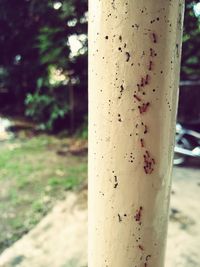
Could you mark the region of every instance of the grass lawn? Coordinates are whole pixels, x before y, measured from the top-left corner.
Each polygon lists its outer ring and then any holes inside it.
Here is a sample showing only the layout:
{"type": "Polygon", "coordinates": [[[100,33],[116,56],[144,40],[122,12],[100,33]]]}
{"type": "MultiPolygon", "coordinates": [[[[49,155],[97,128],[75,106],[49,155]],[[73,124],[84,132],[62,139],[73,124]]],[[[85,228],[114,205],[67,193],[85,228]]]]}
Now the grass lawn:
{"type": "Polygon", "coordinates": [[[41,135],[31,138],[17,139],[7,142],[4,145],[0,143],[0,252],[1,252],[26,233],[51,209],[56,200],[64,198],[67,190],[76,190],[86,180],[87,174],[87,157],[72,156],[68,155],[64,156],[60,156],[55,152],[67,143],[67,139],[59,139],[53,136],[41,135]]]}

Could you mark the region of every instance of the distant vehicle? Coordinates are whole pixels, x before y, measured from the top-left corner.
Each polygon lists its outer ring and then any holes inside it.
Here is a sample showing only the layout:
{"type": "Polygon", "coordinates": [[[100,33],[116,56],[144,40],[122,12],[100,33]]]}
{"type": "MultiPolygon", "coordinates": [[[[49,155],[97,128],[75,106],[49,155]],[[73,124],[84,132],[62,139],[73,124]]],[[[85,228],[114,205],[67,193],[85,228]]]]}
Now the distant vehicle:
{"type": "Polygon", "coordinates": [[[175,150],[174,161],[174,165],[181,165],[185,164],[190,157],[196,158],[200,158],[200,124],[196,125],[179,124],[179,122],[176,126],[176,137],[175,150]]]}

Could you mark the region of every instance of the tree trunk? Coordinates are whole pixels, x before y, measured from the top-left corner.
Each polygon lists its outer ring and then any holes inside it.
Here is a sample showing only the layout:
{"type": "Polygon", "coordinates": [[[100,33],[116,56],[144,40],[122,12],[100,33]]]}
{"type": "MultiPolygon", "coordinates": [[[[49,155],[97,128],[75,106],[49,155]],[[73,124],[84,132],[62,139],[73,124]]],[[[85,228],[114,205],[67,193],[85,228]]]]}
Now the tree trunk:
{"type": "Polygon", "coordinates": [[[142,0],[138,1],[112,0],[89,0],[90,15],[89,24],[89,267],[164,267],[164,259],[168,218],[175,125],[177,108],[183,14],[184,0],[142,0]]]}
{"type": "Polygon", "coordinates": [[[74,133],[75,125],[75,110],[74,105],[75,107],[74,103],[75,105],[74,101],[75,103],[74,99],[75,101],[74,96],[74,89],[72,85],[69,85],[69,101],[70,117],[70,134],[73,134],[74,133]]]}

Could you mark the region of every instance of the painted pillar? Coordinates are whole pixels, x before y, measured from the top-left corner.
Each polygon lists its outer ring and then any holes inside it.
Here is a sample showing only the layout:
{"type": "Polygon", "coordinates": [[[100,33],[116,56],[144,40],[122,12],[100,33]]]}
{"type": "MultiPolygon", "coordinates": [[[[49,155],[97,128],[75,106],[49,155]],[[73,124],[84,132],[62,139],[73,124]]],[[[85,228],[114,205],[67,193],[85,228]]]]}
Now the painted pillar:
{"type": "Polygon", "coordinates": [[[164,267],[164,261],[170,192],[172,163],[175,128],[175,123],[177,108],[183,14],[184,0],[150,0],[146,1],[106,0],[89,0],[89,7],[89,263],[88,267],[164,267]]]}

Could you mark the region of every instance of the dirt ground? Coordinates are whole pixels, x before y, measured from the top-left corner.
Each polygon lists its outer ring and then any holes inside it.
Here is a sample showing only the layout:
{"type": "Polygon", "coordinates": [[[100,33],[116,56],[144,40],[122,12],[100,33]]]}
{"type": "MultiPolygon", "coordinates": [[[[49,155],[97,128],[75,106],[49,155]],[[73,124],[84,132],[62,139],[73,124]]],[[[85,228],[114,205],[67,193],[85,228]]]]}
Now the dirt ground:
{"type": "MultiPolygon", "coordinates": [[[[0,257],[0,267],[87,267],[87,207],[86,203],[87,197],[87,191],[83,190],[80,194],[69,193],[64,201],[59,202],[54,208],[51,213],[46,216],[34,229],[17,242],[11,247],[4,251],[0,257]]],[[[199,204],[200,196],[200,169],[194,166],[193,167],[175,168],[173,174],[173,181],[171,202],[170,221],[168,235],[168,241],[166,261],[166,267],[200,267],[200,214],[199,204]]]]}

